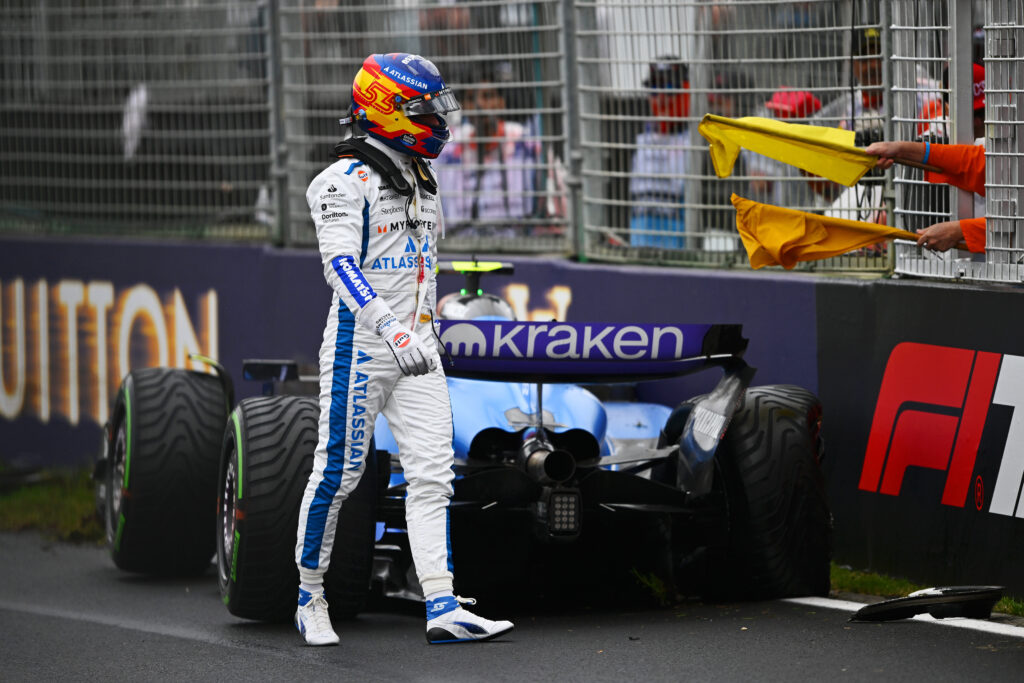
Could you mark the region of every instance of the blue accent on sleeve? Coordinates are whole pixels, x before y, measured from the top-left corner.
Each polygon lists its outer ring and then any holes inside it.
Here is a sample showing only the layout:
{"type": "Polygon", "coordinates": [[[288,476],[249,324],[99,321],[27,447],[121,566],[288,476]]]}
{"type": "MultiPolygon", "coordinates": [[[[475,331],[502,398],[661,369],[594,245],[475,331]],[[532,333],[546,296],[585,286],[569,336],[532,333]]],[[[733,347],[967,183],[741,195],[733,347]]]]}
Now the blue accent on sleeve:
{"type": "Polygon", "coordinates": [[[352,172],[357,168],[364,165],[364,162],[360,161],[352,164],[345,172],[346,175],[351,175],[352,172]]]}
{"type": "MultiPolygon", "coordinates": [[[[376,295],[352,256],[344,255],[333,258],[331,262],[333,268],[357,304],[361,308],[371,301],[376,295]]],[[[363,248],[365,254],[365,240],[363,248]]]]}
{"type": "Polygon", "coordinates": [[[364,199],[363,216],[362,238],[359,264],[361,268],[364,265],[369,241],[369,208],[370,206],[368,200],[364,199]]]}
{"type": "Polygon", "coordinates": [[[925,140],[925,152],[921,163],[927,163],[930,155],[930,141],[925,140]]]}
{"type": "Polygon", "coordinates": [[[330,506],[340,486],[345,467],[347,411],[354,336],[355,316],[342,301],[338,303],[338,319],[331,389],[331,402],[329,412],[329,437],[327,445],[327,462],[324,468],[323,477],[317,488],[308,509],[301,561],[302,568],[315,569],[319,567],[319,557],[322,546],[330,506]]]}

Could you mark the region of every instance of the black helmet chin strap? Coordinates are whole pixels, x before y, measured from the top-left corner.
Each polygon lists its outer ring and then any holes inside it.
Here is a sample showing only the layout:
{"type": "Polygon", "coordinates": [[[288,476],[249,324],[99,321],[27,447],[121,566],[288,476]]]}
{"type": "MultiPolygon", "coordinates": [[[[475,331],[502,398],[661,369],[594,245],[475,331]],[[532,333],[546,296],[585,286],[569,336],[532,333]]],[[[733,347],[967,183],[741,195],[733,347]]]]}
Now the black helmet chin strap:
{"type": "MultiPolygon", "coordinates": [[[[408,179],[386,153],[368,144],[365,138],[357,138],[353,137],[338,143],[334,148],[334,152],[337,157],[353,157],[362,161],[386,178],[399,194],[406,196],[411,196],[414,190],[408,179]]],[[[437,193],[437,186],[436,181],[429,167],[423,159],[413,156],[412,160],[416,173],[417,181],[425,191],[432,195],[437,193]]]]}
{"type": "Polygon", "coordinates": [[[438,189],[436,180],[429,166],[425,160],[419,157],[413,157],[413,165],[416,171],[417,181],[428,193],[433,195],[437,194],[438,189]]]}

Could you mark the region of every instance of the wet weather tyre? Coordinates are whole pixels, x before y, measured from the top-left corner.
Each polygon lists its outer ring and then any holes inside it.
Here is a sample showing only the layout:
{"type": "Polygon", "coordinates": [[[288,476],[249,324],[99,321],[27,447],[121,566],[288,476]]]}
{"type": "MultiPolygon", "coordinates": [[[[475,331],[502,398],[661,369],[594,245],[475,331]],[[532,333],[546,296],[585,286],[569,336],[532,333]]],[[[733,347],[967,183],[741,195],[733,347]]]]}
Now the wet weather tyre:
{"type": "MultiPolygon", "coordinates": [[[[295,612],[299,577],[295,562],[296,536],[301,502],[313,464],[313,455],[317,444],[319,408],[317,399],[311,397],[277,396],[243,400],[231,415],[224,436],[219,478],[217,533],[217,564],[222,600],[232,614],[245,618],[269,621],[289,620],[295,612]]],[[[369,594],[375,536],[377,497],[376,477],[367,475],[377,466],[372,447],[367,457],[365,474],[341,508],[329,570],[325,578],[325,590],[334,618],[352,617],[364,607],[369,594]]]]}
{"type": "Polygon", "coordinates": [[[195,575],[206,571],[215,551],[215,502],[220,443],[228,409],[223,386],[215,376],[183,369],[149,368],[131,371],[121,384],[112,412],[108,460],[106,470],[106,528],[113,561],[121,569],[133,572],[169,575],[195,575]]]}
{"type": "Polygon", "coordinates": [[[820,464],[821,454],[820,428],[821,404],[812,393],[792,385],[772,385],[749,388],[718,449],[718,472],[726,494],[730,532],[728,546],[713,574],[718,577],[712,592],[747,599],[767,599],[794,596],[829,594],[832,526],[820,464]]]}

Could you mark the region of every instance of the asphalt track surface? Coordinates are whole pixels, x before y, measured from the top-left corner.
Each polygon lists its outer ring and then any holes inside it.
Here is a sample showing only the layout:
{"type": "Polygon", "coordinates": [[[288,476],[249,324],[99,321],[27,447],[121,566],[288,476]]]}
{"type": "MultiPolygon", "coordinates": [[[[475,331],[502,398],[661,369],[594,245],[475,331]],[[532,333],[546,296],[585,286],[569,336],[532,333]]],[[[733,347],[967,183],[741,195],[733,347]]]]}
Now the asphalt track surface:
{"type": "Polygon", "coordinates": [[[593,681],[781,681],[804,680],[869,681],[1020,681],[1024,675],[1024,629],[997,621],[946,620],[929,623],[918,619],[880,624],[849,623],[849,607],[838,601],[789,601],[725,604],[686,603],[672,608],[637,609],[602,607],[598,589],[593,603],[554,607],[524,596],[514,614],[489,614],[485,604],[478,611],[490,617],[515,619],[517,630],[500,640],[469,645],[427,646],[421,605],[396,601],[379,605],[353,622],[336,624],[343,643],[338,647],[306,648],[292,625],[255,623],[233,618],[221,604],[214,573],[192,580],[146,578],[125,574],[113,567],[104,548],[51,543],[34,534],[0,534],[0,681],[82,680],[181,681],[593,681]]]}

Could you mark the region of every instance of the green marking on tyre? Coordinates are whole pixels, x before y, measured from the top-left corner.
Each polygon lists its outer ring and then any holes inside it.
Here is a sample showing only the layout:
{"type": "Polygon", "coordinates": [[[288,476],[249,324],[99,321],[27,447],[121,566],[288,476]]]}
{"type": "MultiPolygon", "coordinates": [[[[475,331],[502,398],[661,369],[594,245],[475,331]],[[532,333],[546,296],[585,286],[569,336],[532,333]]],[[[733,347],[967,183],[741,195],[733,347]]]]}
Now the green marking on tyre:
{"type": "Polygon", "coordinates": [[[125,404],[125,423],[126,427],[125,442],[125,462],[123,488],[128,489],[132,439],[131,424],[131,414],[132,416],[130,395],[128,383],[126,383],[124,392],[125,404]]]}
{"type": "Polygon", "coordinates": [[[236,570],[240,535],[237,529],[234,532],[234,540],[232,553],[231,576],[231,581],[236,581],[236,570]]]}
{"type": "Polygon", "coordinates": [[[211,357],[203,354],[193,353],[189,354],[189,358],[200,362],[208,366],[216,366],[218,362],[211,357]]]}
{"type": "Polygon", "coordinates": [[[125,518],[123,514],[119,514],[118,524],[115,536],[114,543],[114,550],[119,551],[125,522],[125,518]]]}
{"type": "Polygon", "coordinates": [[[238,500],[242,500],[242,463],[243,457],[242,444],[238,414],[238,409],[232,413],[232,420],[234,424],[235,432],[235,441],[237,456],[237,496],[238,500]]]}

